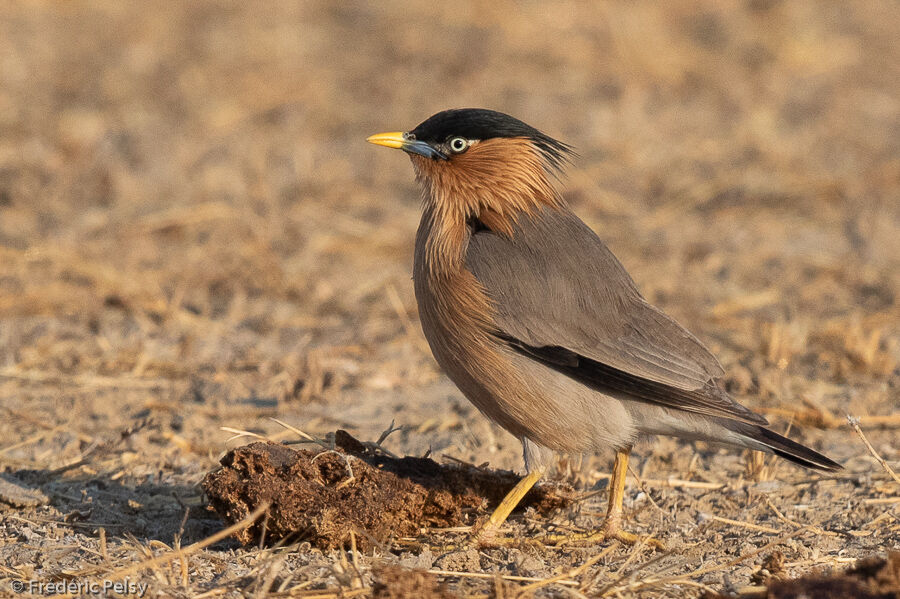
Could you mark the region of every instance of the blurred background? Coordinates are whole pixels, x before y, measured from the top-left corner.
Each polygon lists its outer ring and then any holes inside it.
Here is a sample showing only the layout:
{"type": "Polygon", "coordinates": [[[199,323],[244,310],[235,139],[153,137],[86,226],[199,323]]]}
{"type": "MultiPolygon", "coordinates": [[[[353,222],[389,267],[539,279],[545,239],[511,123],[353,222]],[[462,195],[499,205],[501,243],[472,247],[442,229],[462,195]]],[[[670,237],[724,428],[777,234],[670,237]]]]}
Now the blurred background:
{"type": "MultiPolygon", "coordinates": [[[[120,467],[129,481],[159,472],[160,480],[193,485],[227,445],[226,426],[287,438],[271,415],[318,434],[342,426],[364,438],[374,438],[393,419],[405,429],[391,438],[395,451],[441,450],[468,460],[519,468],[518,443],[487,423],[439,373],[420,333],[410,277],[420,195],[406,156],[364,143],[370,133],[411,128],[435,112],[457,106],[503,110],[576,147],[580,155],[560,185],[565,197],[620,257],[648,299],[668,311],[712,347],[726,367],[728,389],[783,428],[789,420],[812,426],[800,437],[842,460],[866,453],[832,430],[846,413],[884,415],[897,411],[900,349],[900,5],[892,1],[839,2],[754,0],[647,2],[308,2],[291,3],[69,1],[8,3],[0,15],[0,402],[5,468],[51,469],[79,458],[86,446],[147,418],[152,434],[131,438],[128,462],[92,465],[99,473],[120,467]]],[[[873,440],[889,460],[900,457],[887,432],[873,440]]],[[[696,448],[672,441],[658,445],[659,456],[680,450],[688,459],[696,448]]]]}

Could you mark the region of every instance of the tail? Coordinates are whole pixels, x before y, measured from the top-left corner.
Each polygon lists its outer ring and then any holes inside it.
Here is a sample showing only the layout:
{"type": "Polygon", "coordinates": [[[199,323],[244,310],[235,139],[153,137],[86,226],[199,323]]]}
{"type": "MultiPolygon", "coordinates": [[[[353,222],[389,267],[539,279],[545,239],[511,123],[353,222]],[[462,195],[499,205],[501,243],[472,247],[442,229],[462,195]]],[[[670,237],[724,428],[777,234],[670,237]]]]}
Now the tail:
{"type": "Polygon", "coordinates": [[[761,426],[737,421],[727,421],[726,428],[744,437],[748,446],[761,450],[770,452],[806,468],[827,471],[835,471],[843,469],[841,465],[822,454],[816,451],[761,426]]]}

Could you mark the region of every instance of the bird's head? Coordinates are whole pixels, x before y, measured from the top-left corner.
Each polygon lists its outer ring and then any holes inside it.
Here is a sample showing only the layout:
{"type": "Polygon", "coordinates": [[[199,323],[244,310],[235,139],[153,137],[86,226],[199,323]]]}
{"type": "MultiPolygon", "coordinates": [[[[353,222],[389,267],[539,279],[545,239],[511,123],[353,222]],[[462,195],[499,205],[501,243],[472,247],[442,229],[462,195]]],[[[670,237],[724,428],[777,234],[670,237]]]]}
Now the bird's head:
{"type": "Polygon", "coordinates": [[[565,164],[573,153],[571,147],[506,114],[484,109],[454,109],[437,113],[409,131],[376,134],[366,139],[371,143],[405,151],[410,155],[417,177],[426,187],[426,203],[451,218],[465,220],[472,217],[493,219],[501,229],[508,229],[519,213],[543,204],[558,204],[561,200],[549,181],[565,164]]]}

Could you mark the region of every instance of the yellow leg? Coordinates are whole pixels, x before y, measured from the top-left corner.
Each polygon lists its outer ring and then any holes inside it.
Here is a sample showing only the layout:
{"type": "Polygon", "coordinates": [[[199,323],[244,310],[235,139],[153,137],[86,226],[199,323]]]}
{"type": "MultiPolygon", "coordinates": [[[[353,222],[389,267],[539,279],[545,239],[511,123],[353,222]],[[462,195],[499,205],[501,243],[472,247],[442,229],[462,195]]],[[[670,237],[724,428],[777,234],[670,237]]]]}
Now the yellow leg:
{"type": "Polygon", "coordinates": [[[603,527],[607,532],[617,531],[622,519],[624,492],[627,475],[627,468],[630,452],[630,448],[622,450],[617,450],[609,485],[608,508],[607,513],[603,527]]]}
{"type": "MultiPolygon", "coordinates": [[[[605,520],[598,531],[590,534],[570,535],[559,537],[547,537],[551,541],[556,541],[556,545],[562,545],[576,541],[587,542],[598,542],[604,540],[615,539],[627,544],[634,544],[641,539],[636,535],[619,529],[622,521],[624,492],[630,451],[630,447],[617,451],[609,485],[608,509],[605,520]]],[[[655,538],[650,537],[645,540],[646,544],[658,549],[664,549],[664,545],[655,538]]]]}
{"type": "MultiPolygon", "coordinates": [[[[624,492],[628,468],[628,464],[631,448],[617,450],[609,486],[608,510],[603,524],[597,534],[603,539],[616,539],[627,544],[634,544],[641,539],[636,535],[620,529],[622,520],[624,492]]],[[[659,549],[664,549],[663,543],[652,537],[648,537],[645,541],[647,545],[659,549]]]]}
{"type": "Polygon", "coordinates": [[[543,469],[531,471],[517,483],[504,498],[475,536],[476,543],[483,544],[492,541],[500,527],[528,492],[540,479],[544,473],[543,469]]]}

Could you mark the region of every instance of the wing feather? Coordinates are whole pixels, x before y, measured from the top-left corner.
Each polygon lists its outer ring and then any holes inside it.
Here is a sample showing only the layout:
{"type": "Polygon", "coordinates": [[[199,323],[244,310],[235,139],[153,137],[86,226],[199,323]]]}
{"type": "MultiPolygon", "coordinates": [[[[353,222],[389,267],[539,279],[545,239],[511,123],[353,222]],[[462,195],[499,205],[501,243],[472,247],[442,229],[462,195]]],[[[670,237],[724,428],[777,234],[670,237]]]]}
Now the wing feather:
{"type": "Polygon", "coordinates": [[[587,225],[566,209],[546,208],[539,214],[517,223],[511,239],[483,229],[471,234],[465,264],[482,285],[494,305],[497,334],[513,348],[598,390],[623,394],[634,399],[693,412],[764,424],[765,420],[734,401],[716,382],[725,373],[716,358],[692,334],[641,297],[634,283],[620,263],[587,225]]]}

